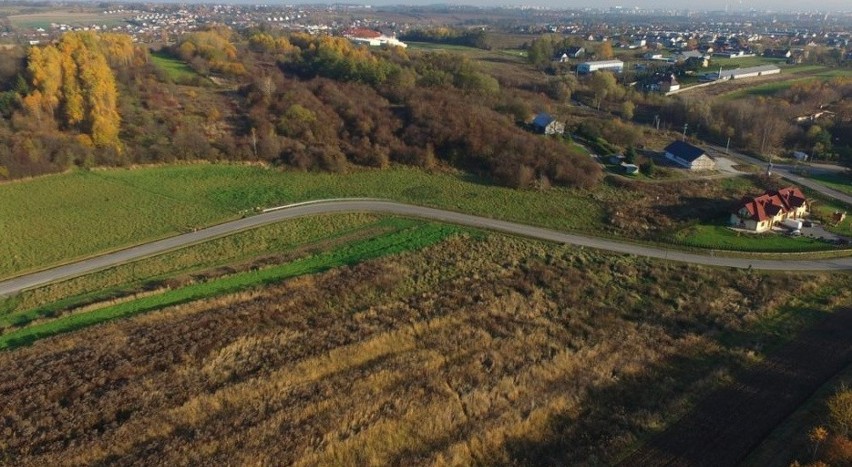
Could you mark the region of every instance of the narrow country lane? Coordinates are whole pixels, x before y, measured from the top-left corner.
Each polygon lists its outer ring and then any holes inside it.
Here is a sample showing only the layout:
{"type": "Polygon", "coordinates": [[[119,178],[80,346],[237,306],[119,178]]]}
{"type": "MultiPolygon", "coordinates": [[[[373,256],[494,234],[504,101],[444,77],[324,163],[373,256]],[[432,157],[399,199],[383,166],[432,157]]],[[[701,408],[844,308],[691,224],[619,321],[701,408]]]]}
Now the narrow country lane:
{"type": "Polygon", "coordinates": [[[582,235],[571,234],[543,228],[467,214],[383,200],[369,199],[337,199],[295,204],[192,232],[26,275],[0,282],[0,296],[15,294],[23,290],[84,274],[256,227],[299,217],[312,215],[361,212],[387,214],[413,217],[495,231],[549,241],[621,253],[700,265],[768,270],[807,271],[829,271],[852,270],[852,257],[825,259],[752,259],[712,256],[658,247],[640,245],[582,235]]]}

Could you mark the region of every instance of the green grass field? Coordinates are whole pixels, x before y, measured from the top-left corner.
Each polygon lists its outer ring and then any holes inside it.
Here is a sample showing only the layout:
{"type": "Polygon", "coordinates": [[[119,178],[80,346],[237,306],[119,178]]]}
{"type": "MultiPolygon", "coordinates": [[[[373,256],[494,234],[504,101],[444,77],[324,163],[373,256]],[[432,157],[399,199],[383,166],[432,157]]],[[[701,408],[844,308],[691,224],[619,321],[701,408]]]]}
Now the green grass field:
{"type": "Polygon", "coordinates": [[[303,275],[317,273],[333,268],[356,264],[365,260],[422,248],[438,242],[461,230],[456,227],[408,220],[396,220],[394,232],[382,234],[342,245],[330,250],[285,263],[258,270],[252,270],[197,283],[105,307],[71,314],[53,319],[49,319],[51,315],[43,309],[36,309],[4,316],[5,324],[26,325],[38,317],[43,320],[21,328],[13,328],[0,336],[0,351],[29,344],[39,339],[79,329],[110,320],[152,311],[166,307],[229,294],[303,275]]]}
{"type": "MultiPolygon", "coordinates": [[[[277,206],[301,201],[345,197],[375,197],[465,212],[561,230],[600,234],[605,231],[606,214],[605,203],[622,197],[620,190],[605,182],[592,191],[556,187],[549,190],[518,190],[497,186],[463,173],[430,173],[414,168],[396,167],[384,170],[358,169],[346,174],[314,173],[281,170],[256,166],[194,164],[151,168],[80,171],[0,185],[0,226],[4,239],[0,244],[0,278],[7,277],[189,231],[252,213],[255,209],[277,206]]],[[[789,251],[801,245],[800,240],[784,238],[778,241],[789,244],[774,251],[789,251]]],[[[747,179],[732,179],[719,183],[748,183],[747,179]]],[[[837,231],[844,233],[851,229],[848,221],[837,231]]],[[[765,246],[756,251],[767,251],[765,246]]]]}
{"type": "MultiPolygon", "coordinates": [[[[129,170],[111,170],[83,171],[0,185],[0,228],[6,241],[0,243],[0,277],[7,276],[179,233],[237,217],[256,207],[269,207],[307,200],[353,196],[379,197],[461,211],[567,230],[592,231],[602,223],[604,212],[588,191],[557,188],[546,191],[522,191],[494,186],[462,174],[430,173],[415,169],[359,170],[344,175],[282,171],[252,166],[199,164],[129,170]]],[[[609,189],[604,186],[595,191],[600,194],[609,189]]]]}
{"type": "Polygon", "coordinates": [[[772,96],[790,88],[795,84],[799,83],[803,83],[815,80],[826,81],[840,77],[852,77],[852,70],[844,69],[835,69],[819,66],[788,67],[782,70],[782,75],[790,78],[778,81],[774,81],[725,94],[725,99],[732,100],[748,96],[772,96]]]}
{"type": "Polygon", "coordinates": [[[407,42],[407,45],[414,50],[444,50],[457,52],[478,53],[486,53],[487,51],[473,47],[459,45],[425,42],[407,42]]]}
{"type": "Polygon", "coordinates": [[[809,175],[808,177],[819,181],[830,188],[852,195],[852,178],[837,174],[838,175],[830,174],[822,174],[818,175],[809,175]]]}
{"type": "Polygon", "coordinates": [[[785,59],[780,59],[768,58],[760,56],[736,58],[724,58],[715,56],[711,58],[711,62],[708,68],[712,70],[714,67],[717,71],[720,66],[726,70],[731,69],[752,67],[771,64],[779,65],[780,66],[785,65],[785,59]]]}
{"type": "Polygon", "coordinates": [[[189,83],[200,76],[184,62],[163,52],[150,52],[151,61],[159,68],[164,71],[173,82],[182,84],[189,83]]]}

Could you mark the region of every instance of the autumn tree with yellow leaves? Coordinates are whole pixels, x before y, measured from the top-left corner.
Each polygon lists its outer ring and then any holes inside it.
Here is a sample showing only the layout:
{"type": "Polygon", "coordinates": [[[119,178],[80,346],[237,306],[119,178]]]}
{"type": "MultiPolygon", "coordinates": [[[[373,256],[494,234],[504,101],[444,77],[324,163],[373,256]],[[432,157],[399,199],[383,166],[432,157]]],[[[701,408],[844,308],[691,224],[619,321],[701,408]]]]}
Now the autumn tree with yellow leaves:
{"type": "Polygon", "coordinates": [[[119,133],[121,119],[117,109],[117,90],[115,77],[110,66],[125,66],[131,63],[135,55],[135,49],[129,36],[118,34],[97,34],[90,32],[72,32],[62,36],[59,42],[45,47],[32,47],[29,52],[27,69],[31,80],[32,92],[23,98],[24,108],[33,116],[40,120],[49,119],[62,127],[79,131],[91,138],[91,143],[98,147],[120,148],[119,133]]]}

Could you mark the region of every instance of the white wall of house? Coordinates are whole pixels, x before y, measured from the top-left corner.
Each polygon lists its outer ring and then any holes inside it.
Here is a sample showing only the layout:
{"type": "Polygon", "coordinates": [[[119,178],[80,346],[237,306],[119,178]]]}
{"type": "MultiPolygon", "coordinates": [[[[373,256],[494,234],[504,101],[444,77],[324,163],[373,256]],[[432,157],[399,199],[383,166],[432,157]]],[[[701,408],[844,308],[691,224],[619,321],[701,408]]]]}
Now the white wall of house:
{"type": "Polygon", "coordinates": [[[556,121],[552,121],[545,129],[545,135],[563,134],[565,125],[564,123],[556,121]]]}

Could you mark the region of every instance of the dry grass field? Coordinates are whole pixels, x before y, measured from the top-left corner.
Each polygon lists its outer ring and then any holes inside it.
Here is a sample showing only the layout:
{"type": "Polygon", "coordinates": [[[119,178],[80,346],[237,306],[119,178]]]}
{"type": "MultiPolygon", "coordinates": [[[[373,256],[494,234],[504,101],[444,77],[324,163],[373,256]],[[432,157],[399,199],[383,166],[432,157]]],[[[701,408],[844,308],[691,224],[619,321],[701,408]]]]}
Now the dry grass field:
{"type": "Polygon", "coordinates": [[[22,465],[141,464],[299,464],[303,465],[522,464],[610,463],[687,411],[695,399],[730,380],[730,374],[761,360],[798,331],[852,301],[849,276],[773,274],[698,268],[605,254],[495,235],[476,237],[458,235],[432,247],[269,285],[265,288],[192,303],[51,338],[0,355],[1,462],[22,465]]]}
{"type": "Polygon", "coordinates": [[[94,25],[102,25],[113,26],[126,24],[126,19],[130,17],[130,13],[116,13],[106,14],[100,11],[94,11],[84,12],[68,10],[54,10],[41,12],[10,15],[9,20],[15,27],[32,29],[39,28],[50,28],[52,24],[63,24],[74,27],[86,27],[94,25]]]}

